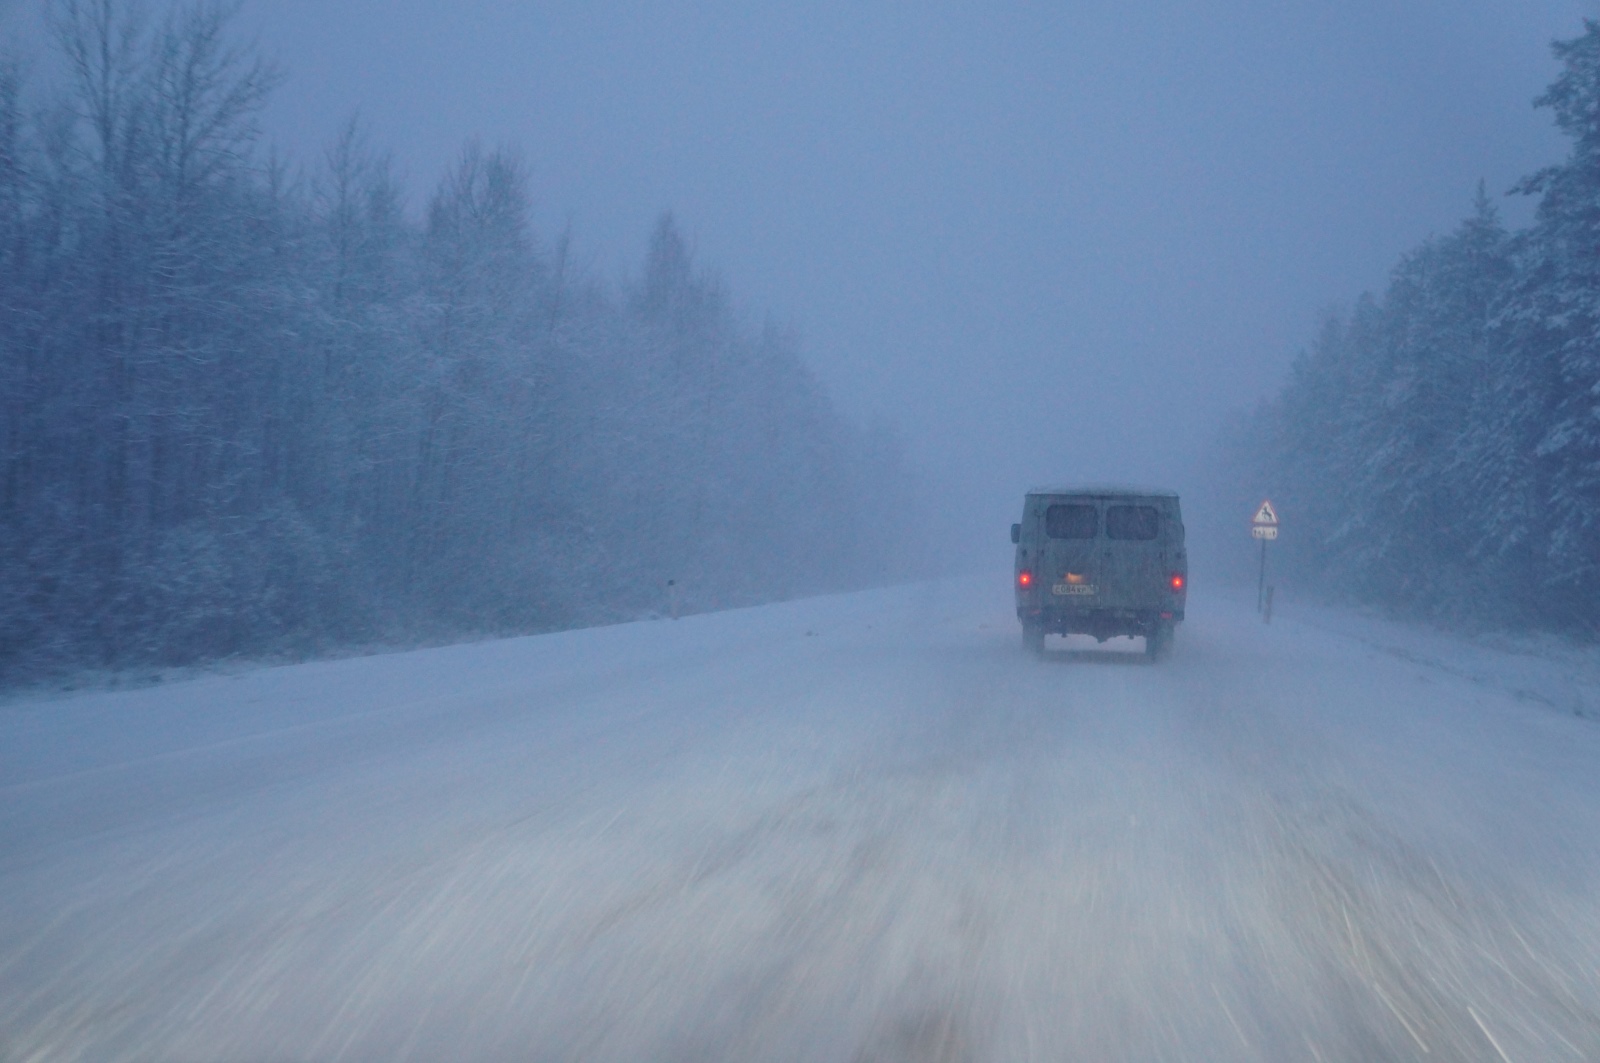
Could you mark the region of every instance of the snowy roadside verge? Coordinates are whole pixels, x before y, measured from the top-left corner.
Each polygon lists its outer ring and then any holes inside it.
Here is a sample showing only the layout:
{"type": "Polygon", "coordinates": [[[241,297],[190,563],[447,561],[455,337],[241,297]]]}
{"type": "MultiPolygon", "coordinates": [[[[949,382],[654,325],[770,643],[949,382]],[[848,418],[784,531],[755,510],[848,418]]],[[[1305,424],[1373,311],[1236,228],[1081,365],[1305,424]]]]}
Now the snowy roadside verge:
{"type": "MultiPolygon", "coordinates": [[[[1551,635],[1531,634],[1450,632],[1421,624],[1386,618],[1371,610],[1300,600],[1284,601],[1279,597],[1273,623],[1299,623],[1360,644],[1393,657],[1434,669],[1565,714],[1600,722],[1600,646],[1580,644],[1551,635]]],[[[1248,607],[1254,592],[1226,591],[1221,595],[1248,607]]]]}

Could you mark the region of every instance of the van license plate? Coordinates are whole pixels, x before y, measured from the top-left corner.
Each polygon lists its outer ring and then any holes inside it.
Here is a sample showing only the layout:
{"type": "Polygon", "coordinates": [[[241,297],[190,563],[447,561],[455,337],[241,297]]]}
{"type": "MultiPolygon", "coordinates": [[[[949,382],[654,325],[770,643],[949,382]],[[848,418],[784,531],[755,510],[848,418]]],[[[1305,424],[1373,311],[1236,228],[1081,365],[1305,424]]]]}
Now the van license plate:
{"type": "Polygon", "coordinates": [[[1087,584],[1056,583],[1052,588],[1052,594],[1057,595],[1094,595],[1096,591],[1096,586],[1087,584]]]}

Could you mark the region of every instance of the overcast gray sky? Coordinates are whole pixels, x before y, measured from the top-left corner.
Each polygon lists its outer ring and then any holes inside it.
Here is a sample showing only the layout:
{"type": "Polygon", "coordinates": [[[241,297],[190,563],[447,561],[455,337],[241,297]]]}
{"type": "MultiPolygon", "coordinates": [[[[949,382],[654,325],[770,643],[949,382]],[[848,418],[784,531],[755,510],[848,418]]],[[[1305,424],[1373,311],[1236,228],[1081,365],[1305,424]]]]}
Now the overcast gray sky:
{"type": "MultiPolygon", "coordinates": [[[[799,327],[807,356],[847,412],[897,423],[915,457],[954,490],[974,519],[1005,522],[1029,482],[1122,478],[1182,485],[1221,415],[1270,391],[1326,306],[1380,286],[1399,253],[1464,216],[1479,177],[1497,194],[1565,149],[1532,100],[1556,73],[1548,42],[1577,35],[1590,0],[1057,0],[1051,3],[881,2],[771,4],[629,0],[249,0],[243,18],[290,74],[266,118],[272,140],[307,161],[356,110],[404,168],[416,205],[469,136],[519,147],[530,166],[547,236],[570,216],[580,250],[596,273],[617,278],[636,268],[655,214],[672,208],[704,264],[719,271],[753,321],[765,316],[799,327]]],[[[1509,222],[1527,221],[1527,203],[1505,201],[1509,222]]],[[[10,27],[26,26],[26,0],[13,0],[10,27]]]]}

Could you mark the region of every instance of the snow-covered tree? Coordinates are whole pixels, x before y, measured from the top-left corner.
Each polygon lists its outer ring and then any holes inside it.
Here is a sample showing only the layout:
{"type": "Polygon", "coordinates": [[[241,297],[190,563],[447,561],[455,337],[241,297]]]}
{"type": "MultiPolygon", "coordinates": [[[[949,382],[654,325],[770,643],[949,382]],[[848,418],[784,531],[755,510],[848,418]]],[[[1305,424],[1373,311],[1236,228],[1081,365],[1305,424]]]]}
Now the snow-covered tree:
{"type": "MultiPolygon", "coordinates": [[[[1472,214],[1453,234],[1428,241],[1401,259],[1381,300],[1365,296],[1349,315],[1335,315],[1261,419],[1277,444],[1269,460],[1255,463],[1254,482],[1272,487],[1297,514],[1303,541],[1287,550],[1305,576],[1347,593],[1442,613],[1512,614],[1582,631],[1600,627],[1600,23],[1586,21],[1583,36],[1553,46],[1564,71],[1535,104],[1550,111],[1573,145],[1568,159],[1523,181],[1516,190],[1540,197],[1535,225],[1523,233],[1507,234],[1481,188],[1472,214]]],[[[1235,464],[1249,467],[1254,460],[1236,453],[1235,464]]]]}
{"type": "Polygon", "coordinates": [[[237,653],[306,653],[337,642],[538,629],[638,616],[662,608],[665,580],[677,578],[685,608],[707,608],[885,578],[880,545],[864,534],[876,484],[903,480],[893,448],[869,441],[836,414],[787,332],[747,327],[667,217],[651,237],[641,280],[619,291],[574,267],[569,233],[547,248],[533,228],[528,174],[513,152],[469,145],[414,218],[384,156],[352,121],[303,182],[257,150],[257,116],[279,75],[230,31],[235,5],[200,1],[153,13],[129,0],[57,0],[52,19],[64,88],[30,100],[19,63],[0,63],[0,671],[8,680],[75,666],[189,661],[237,653]]]}

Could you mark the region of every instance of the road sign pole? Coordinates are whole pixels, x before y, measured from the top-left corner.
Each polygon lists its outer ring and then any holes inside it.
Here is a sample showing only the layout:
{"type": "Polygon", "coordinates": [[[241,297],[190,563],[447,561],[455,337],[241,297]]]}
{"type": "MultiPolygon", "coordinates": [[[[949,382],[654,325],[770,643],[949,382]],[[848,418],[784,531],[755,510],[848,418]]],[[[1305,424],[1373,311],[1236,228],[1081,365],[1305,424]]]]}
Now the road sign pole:
{"type": "Polygon", "coordinates": [[[1264,609],[1266,555],[1267,553],[1267,539],[1261,538],[1260,565],[1258,583],[1258,613],[1264,609]]]}
{"type": "Polygon", "coordinates": [[[1270,616],[1270,595],[1265,582],[1265,573],[1267,565],[1267,544],[1278,536],[1279,518],[1270,500],[1263,500],[1252,521],[1252,536],[1260,540],[1261,546],[1259,567],[1257,609],[1265,616],[1270,616]]]}

